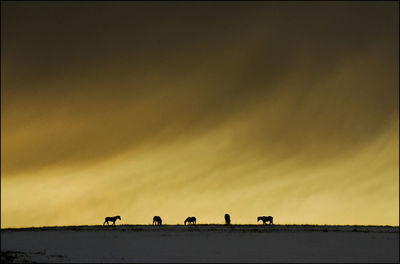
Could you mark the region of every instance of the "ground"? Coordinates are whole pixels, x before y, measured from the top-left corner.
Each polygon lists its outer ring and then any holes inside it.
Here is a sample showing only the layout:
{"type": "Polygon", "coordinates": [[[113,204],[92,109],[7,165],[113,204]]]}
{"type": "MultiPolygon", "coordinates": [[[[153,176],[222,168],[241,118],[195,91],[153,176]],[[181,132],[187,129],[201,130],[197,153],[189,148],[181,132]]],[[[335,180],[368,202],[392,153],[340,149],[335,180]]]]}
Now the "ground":
{"type": "Polygon", "coordinates": [[[216,225],[202,225],[192,226],[174,225],[162,226],[140,225],[119,225],[115,226],[86,226],[52,227],[17,229],[1,229],[1,262],[105,262],[381,262],[399,263],[399,227],[379,226],[324,226],[302,225],[276,225],[272,226],[254,225],[234,225],[230,226],[216,225]]]}

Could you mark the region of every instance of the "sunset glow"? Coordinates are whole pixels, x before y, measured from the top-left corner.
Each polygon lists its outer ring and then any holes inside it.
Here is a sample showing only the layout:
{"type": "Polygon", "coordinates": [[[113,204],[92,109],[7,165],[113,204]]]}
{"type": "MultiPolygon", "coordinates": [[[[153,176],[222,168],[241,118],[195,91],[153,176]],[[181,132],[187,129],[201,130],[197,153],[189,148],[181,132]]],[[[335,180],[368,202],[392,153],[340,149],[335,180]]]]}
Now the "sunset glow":
{"type": "Polygon", "coordinates": [[[199,223],[224,223],[224,214],[229,212],[233,224],[257,224],[257,215],[273,215],[275,224],[399,225],[399,23],[398,2],[164,2],[2,2],[1,167],[1,228],[13,227],[102,224],[105,216],[121,215],[121,224],[151,224],[154,215],[161,215],[165,224],[182,224],[187,216],[196,216],[199,223]]]}

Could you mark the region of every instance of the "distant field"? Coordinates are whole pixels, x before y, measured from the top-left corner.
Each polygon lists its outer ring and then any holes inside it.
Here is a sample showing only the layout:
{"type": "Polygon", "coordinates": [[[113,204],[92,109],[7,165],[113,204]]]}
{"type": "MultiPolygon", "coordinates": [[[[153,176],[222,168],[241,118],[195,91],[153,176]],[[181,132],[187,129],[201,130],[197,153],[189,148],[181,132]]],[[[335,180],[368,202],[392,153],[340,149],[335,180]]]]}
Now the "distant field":
{"type": "Polygon", "coordinates": [[[383,226],[345,226],[303,225],[275,225],[271,226],[253,225],[198,225],[194,226],[174,225],[155,226],[147,225],[128,225],[102,226],[78,226],[1,229],[1,239],[2,261],[15,262],[29,261],[40,262],[386,262],[399,263],[399,227],[383,226]]]}

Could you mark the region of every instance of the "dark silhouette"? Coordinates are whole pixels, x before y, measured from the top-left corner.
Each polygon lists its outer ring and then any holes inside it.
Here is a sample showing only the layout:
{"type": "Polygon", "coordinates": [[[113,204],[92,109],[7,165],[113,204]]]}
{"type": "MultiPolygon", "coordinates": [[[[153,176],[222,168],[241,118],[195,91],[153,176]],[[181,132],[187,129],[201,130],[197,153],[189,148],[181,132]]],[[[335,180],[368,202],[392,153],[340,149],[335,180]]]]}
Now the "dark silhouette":
{"type": "Polygon", "coordinates": [[[231,221],[230,219],[230,215],[229,214],[225,214],[225,221],[226,225],[230,225],[231,221]]]}
{"type": "Polygon", "coordinates": [[[153,225],[162,225],[162,220],[160,216],[154,216],[153,219],[153,225]]]}
{"type": "Polygon", "coordinates": [[[187,222],[189,225],[191,223],[195,225],[196,223],[196,218],[194,217],[188,217],[184,222],[185,226],[187,222]]]}
{"type": "Polygon", "coordinates": [[[267,221],[270,222],[271,226],[273,223],[273,217],[271,216],[261,216],[257,218],[257,222],[261,220],[263,221],[263,224],[266,224],[267,221]]]}
{"type": "Polygon", "coordinates": [[[114,223],[112,224],[115,225],[115,221],[118,219],[121,220],[121,217],[119,216],[116,216],[112,217],[107,217],[105,218],[105,222],[103,224],[104,226],[106,222],[108,226],[110,224],[108,223],[109,221],[114,223]]]}

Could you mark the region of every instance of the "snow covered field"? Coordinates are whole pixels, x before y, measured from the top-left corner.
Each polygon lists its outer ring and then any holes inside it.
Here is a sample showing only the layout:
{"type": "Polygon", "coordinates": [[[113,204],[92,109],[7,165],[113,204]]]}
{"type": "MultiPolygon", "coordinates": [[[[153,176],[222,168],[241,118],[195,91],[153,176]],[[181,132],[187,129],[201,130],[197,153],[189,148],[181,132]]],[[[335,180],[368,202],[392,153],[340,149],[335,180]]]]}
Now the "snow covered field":
{"type": "Polygon", "coordinates": [[[178,225],[158,226],[140,225],[119,225],[115,226],[87,226],[53,227],[14,229],[1,229],[1,241],[2,261],[7,257],[9,261],[19,261],[28,260],[36,262],[393,262],[399,263],[399,227],[379,226],[324,226],[302,225],[276,225],[272,226],[252,225],[235,225],[231,226],[213,225],[184,226],[178,225]]]}

